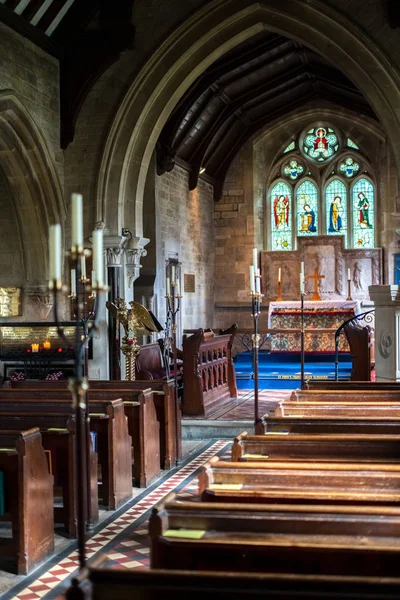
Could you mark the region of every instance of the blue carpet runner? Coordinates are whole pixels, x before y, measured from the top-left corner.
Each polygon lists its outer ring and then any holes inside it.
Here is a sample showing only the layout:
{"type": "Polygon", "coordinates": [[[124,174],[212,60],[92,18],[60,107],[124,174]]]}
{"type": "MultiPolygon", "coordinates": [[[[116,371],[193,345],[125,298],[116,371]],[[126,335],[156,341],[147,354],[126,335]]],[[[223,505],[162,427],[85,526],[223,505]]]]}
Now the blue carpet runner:
{"type": "MultiPolygon", "coordinates": [[[[259,355],[259,389],[294,389],[299,387],[301,365],[299,352],[270,352],[260,350],[259,355]]],[[[335,353],[306,353],[305,358],[305,379],[335,379],[335,353]]],[[[237,355],[234,359],[238,389],[251,389],[253,385],[254,375],[251,352],[244,352],[237,355]]],[[[349,379],[352,366],[350,353],[339,353],[339,379],[349,379]]]]}

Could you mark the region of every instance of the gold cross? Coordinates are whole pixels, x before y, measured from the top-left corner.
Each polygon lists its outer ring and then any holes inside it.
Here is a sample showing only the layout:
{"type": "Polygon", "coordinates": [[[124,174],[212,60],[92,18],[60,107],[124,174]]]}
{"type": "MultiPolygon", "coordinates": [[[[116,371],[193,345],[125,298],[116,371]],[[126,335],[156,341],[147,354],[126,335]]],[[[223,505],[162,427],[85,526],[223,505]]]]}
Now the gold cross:
{"type": "Polygon", "coordinates": [[[324,275],[320,275],[318,274],[318,270],[319,269],[315,268],[314,273],[314,275],[310,275],[309,274],[308,279],[314,279],[314,292],[312,298],[311,296],[311,301],[319,301],[322,299],[321,298],[318,291],[318,287],[319,279],[324,278],[326,277],[324,275]]]}

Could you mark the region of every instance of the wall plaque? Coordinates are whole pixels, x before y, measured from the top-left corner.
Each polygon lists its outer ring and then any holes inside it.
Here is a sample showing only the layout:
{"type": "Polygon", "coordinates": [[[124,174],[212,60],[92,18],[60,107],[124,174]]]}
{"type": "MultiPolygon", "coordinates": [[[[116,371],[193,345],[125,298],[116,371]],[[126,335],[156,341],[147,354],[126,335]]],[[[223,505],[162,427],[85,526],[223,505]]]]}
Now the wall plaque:
{"type": "Polygon", "coordinates": [[[13,287],[0,287],[0,317],[9,317],[20,316],[21,312],[21,289],[13,287]]]}
{"type": "Polygon", "coordinates": [[[184,292],[187,293],[194,293],[195,291],[195,275],[193,274],[184,274],[184,292]]]}

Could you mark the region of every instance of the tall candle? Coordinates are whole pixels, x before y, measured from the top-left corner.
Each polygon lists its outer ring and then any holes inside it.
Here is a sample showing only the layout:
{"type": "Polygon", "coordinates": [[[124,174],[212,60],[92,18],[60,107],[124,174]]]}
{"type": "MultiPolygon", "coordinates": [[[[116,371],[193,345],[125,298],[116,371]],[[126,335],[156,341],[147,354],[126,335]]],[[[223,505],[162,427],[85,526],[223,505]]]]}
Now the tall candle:
{"type": "Polygon", "coordinates": [[[176,282],[175,290],[175,294],[176,296],[180,296],[180,283],[178,279],[176,282]]]}
{"type": "Polygon", "coordinates": [[[281,280],[281,268],[279,268],[278,271],[278,281],[280,284],[281,280]]]}
{"type": "Polygon", "coordinates": [[[255,292],[255,276],[254,265],[250,265],[250,288],[251,294],[254,294],[255,292]]]}
{"type": "Polygon", "coordinates": [[[73,269],[71,271],[71,293],[72,295],[76,295],[76,271],[77,270],[73,269]]]}
{"type": "Polygon", "coordinates": [[[258,255],[257,248],[253,248],[253,265],[256,273],[258,266],[258,255]]]}
{"type": "Polygon", "coordinates": [[[351,279],[351,277],[350,268],[348,268],[347,278],[349,282],[351,279]]]}
{"type": "Polygon", "coordinates": [[[71,200],[72,208],[72,238],[71,242],[73,247],[83,246],[83,219],[82,194],[72,194],[71,200]]]}
{"type": "Polygon", "coordinates": [[[304,293],[304,273],[302,272],[300,272],[300,293],[304,293]]]}
{"type": "Polygon", "coordinates": [[[169,296],[171,295],[171,292],[170,279],[168,276],[166,279],[166,295],[169,296]]]}
{"type": "Polygon", "coordinates": [[[61,280],[61,224],[57,224],[49,227],[49,277],[50,281],[61,280]]]}
{"type": "Polygon", "coordinates": [[[82,278],[86,278],[86,259],[84,255],[82,256],[81,257],[81,276],[82,278]]]}
{"type": "Polygon", "coordinates": [[[257,275],[255,279],[256,291],[257,294],[260,294],[261,292],[261,287],[260,282],[261,280],[260,275],[260,271],[258,267],[257,270],[257,275]]]}
{"type": "Polygon", "coordinates": [[[95,274],[95,280],[98,287],[102,286],[104,282],[103,251],[103,230],[94,230],[92,234],[93,258],[93,267],[95,274]]]}
{"type": "Polygon", "coordinates": [[[91,275],[91,283],[92,289],[95,288],[96,284],[96,274],[94,270],[92,270],[91,275]]]}
{"type": "Polygon", "coordinates": [[[302,260],[301,265],[301,269],[300,269],[302,274],[304,275],[304,263],[302,260]]]}

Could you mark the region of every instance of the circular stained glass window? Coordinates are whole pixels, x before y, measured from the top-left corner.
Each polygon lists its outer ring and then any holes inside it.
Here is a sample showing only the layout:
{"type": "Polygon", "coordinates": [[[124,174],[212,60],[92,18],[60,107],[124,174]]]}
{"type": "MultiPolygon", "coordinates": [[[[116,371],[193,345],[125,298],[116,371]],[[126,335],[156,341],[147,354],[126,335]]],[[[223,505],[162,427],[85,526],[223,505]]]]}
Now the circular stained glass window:
{"type": "Polygon", "coordinates": [[[319,127],[314,127],[308,130],[304,137],[302,147],[304,154],[314,161],[320,163],[326,162],[335,155],[339,148],[339,138],[335,131],[331,127],[317,126],[319,127]]]}

